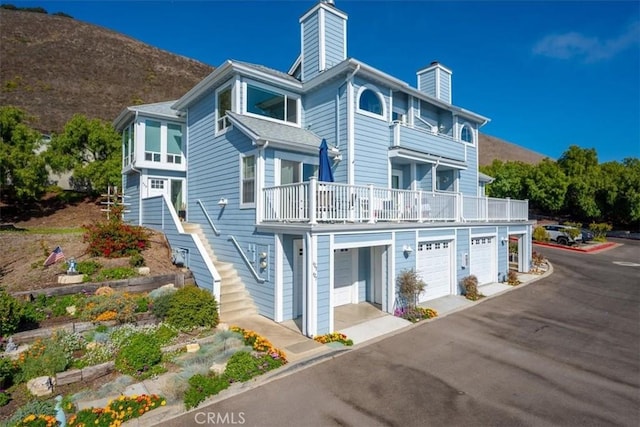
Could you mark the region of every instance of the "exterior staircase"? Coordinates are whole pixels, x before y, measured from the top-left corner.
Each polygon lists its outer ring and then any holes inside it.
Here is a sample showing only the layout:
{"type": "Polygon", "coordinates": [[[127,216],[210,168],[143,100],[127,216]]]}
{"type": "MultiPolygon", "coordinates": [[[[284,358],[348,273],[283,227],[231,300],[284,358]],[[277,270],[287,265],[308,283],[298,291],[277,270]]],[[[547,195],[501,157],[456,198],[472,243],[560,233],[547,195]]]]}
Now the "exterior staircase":
{"type": "Polygon", "coordinates": [[[232,263],[224,262],[218,260],[213,250],[200,225],[191,223],[182,223],[185,233],[196,234],[207,249],[207,253],[221,277],[219,309],[220,321],[226,323],[232,323],[236,321],[252,315],[258,314],[257,308],[232,263]]]}

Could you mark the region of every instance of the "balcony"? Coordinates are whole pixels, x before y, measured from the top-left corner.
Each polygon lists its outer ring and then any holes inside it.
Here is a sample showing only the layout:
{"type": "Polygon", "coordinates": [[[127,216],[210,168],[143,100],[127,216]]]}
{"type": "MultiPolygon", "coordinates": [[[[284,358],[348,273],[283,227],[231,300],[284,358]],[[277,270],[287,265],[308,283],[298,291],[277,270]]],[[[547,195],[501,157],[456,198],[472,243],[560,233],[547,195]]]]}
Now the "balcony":
{"type": "Polygon", "coordinates": [[[310,224],[327,223],[362,223],[373,224],[381,222],[453,222],[528,221],[528,201],[468,196],[457,193],[401,190],[368,186],[362,186],[319,182],[313,177],[309,182],[292,184],[262,189],[264,202],[260,217],[262,223],[306,223],[310,224]]]}
{"type": "Polygon", "coordinates": [[[465,162],[465,143],[455,140],[448,135],[440,134],[435,134],[427,130],[416,127],[411,127],[401,123],[394,123],[391,127],[391,133],[392,137],[391,144],[391,148],[404,148],[415,151],[433,155],[437,153],[438,156],[447,158],[461,162],[465,162]]]}

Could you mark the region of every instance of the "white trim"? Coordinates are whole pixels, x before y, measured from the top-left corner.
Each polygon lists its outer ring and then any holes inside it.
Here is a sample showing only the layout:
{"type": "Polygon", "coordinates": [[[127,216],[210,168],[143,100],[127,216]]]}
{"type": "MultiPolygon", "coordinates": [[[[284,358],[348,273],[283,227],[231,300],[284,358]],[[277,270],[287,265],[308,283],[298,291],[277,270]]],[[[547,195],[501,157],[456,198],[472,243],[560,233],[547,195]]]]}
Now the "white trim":
{"type": "MultiPolygon", "coordinates": [[[[282,322],[284,318],[283,308],[284,304],[283,297],[283,267],[284,257],[283,236],[280,234],[274,234],[275,243],[274,241],[275,275],[274,309],[275,322],[282,322]]],[[[295,286],[295,279],[293,276],[293,267],[292,269],[292,297],[293,295],[293,286],[295,286]]],[[[292,300],[292,318],[293,316],[293,311],[295,303],[292,300]]],[[[295,247],[294,250],[294,257],[295,255],[295,247]]]]}
{"type": "Polygon", "coordinates": [[[346,59],[348,55],[347,54],[347,20],[346,15],[343,21],[343,59],[346,59]]]}
{"type": "Polygon", "coordinates": [[[242,84],[244,102],[241,109],[242,114],[248,116],[266,120],[281,124],[285,124],[294,127],[301,128],[301,95],[296,93],[249,79],[243,79],[243,86],[242,84]],[[254,113],[248,111],[248,85],[283,96],[284,100],[284,112],[285,116],[282,120],[254,113]],[[286,120],[286,115],[287,102],[288,98],[296,100],[296,122],[291,122],[286,120]]]}
{"type": "MultiPolygon", "coordinates": [[[[300,241],[300,246],[303,251],[303,258],[301,263],[302,271],[301,278],[302,276],[302,282],[300,285],[302,296],[302,332],[304,335],[308,335],[309,326],[308,323],[309,314],[308,303],[308,297],[309,291],[308,286],[307,259],[307,255],[309,251],[309,246],[307,238],[309,237],[309,233],[301,239],[293,239],[294,251],[296,250],[296,241],[300,241]]],[[[292,309],[292,317],[294,316],[295,302],[293,302],[292,309]]],[[[295,279],[296,275],[294,270],[293,277],[295,287],[295,279]]],[[[295,264],[295,257],[299,255],[294,253],[294,262],[295,264]]],[[[292,290],[292,296],[293,294],[293,288],[292,290]]]]}
{"type": "Polygon", "coordinates": [[[259,171],[258,169],[260,153],[256,150],[252,150],[247,152],[238,154],[239,158],[239,196],[238,200],[239,204],[239,209],[255,209],[258,196],[258,188],[259,171]],[[254,183],[254,202],[248,203],[243,203],[243,158],[252,156],[255,158],[254,183]]]}
{"type": "Polygon", "coordinates": [[[216,136],[224,134],[229,128],[232,125],[230,124],[223,129],[219,129],[219,121],[221,117],[219,117],[220,112],[218,111],[219,97],[220,92],[225,91],[228,87],[231,91],[230,97],[231,103],[231,110],[233,113],[234,109],[235,96],[234,89],[234,80],[230,79],[230,80],[219,87],[215,90],[214,103],[214,133],[216,136]]]}
{"type": "Polygon", "coordinates": [[[387,109],[385,97],[383,96],[381,91],[374,85],[369,83],[365,83],[358,88],[356,99],[356,111],[361,114],[374,118],[382,120],[387,121],[387,109]],[[379,100],[381,104],[382,110],[380,114],[377,114],[360,108],[360,99],[362,95],[366,90],[370,90],[376,95],[379,100]]]}
{"type": "Polygon", "coordinates": [[[320,8],[318,12],[318,26],[319,58],[318,71],[321,72],[326,69],[326,55],[325,48],[326,50],[325,33],[325,9],[320,8]]]}
{"type": "MultiPolygon", "coordinates": [[[[395,246],[396,234],[394,230],[392,233],[392,242],[388,245],[387,249],[388,263],[389,267],[388,270],[387,285],[386,289],[387,289],[386,311],[389,312],[393,309],[394,306],[396,289],[395,282],[396,273],[395,256],[396,251],[395,246]]],[[[385,310],[384,303],[382,309],[385,310]]]]}
{"type": "MultiPolygon", "coordinates": [[[[334,250],[343,249],[353,249],[370,247],[377,246],[384,246],[392,244],[394,240],[390,239],[388,240],[364,241],[360,241],[334,244],[333,248],[334,250]]],[[[331,234],[333,239],[334,234],[331,234]]]]}
{"type": "Polygon", "coordinates": [[[300,55],[299,57],[301,70],[300,68],[300,80],[303,81],[305,80],[305,54],[304,47],[305,23],[303,23],[301,19],[300,22],[300,55]]]}
{"type": "Polygon", "coordinates": [[[359,291],[358,280],[355,279],[359,277],[359,248],[351,248],[351,278],[351,304],[357,304],[359,299],[359,291]]]}
{"type": "Polygon", "coordinates": [[[334,292],[334,252],[337,248],[334,244],[334,237],[332,233],[329,237],[329,264],[328,268],[329,274],[329,305],[330,309],[329,314],[329,331],[332,332],[335,330],[334,299],[335,301],[334,292]]]}
{"type": "Polygon", "coordinates": [[[307,233],[309,245],[306,258],[309,262],[312,268],[307,270],[307,281],[309,288],[309,293],[310,297],[307,301],[309,305],[308,316],[308,321],[309,327],[307,331],[308,336],[316,336],[318,327],[317,322],[318,311],[317,306],[318,301],[317,294],[317,237],[311,233],[307,233]]]}
{"type": "Polygon", "coordinates": [[[328,11],[333,14],[345,20],[349,19],[344,12],[340,11],[333,7],[328,6],[323,3],[319,3],[316,5],[302,16],[299,20],[300,23],[305,20],[314,13],[318,9],[322,9],[328,11]]]}
{"type": "Polygon", "coordinates": [[[355,146],[354,138],[355,128],[354,95],[353,78],[352,76],[348,79],[347,86],[347,151],[348,155],[347,176],[347,184],[354,185],[355,181],[355,146]]]}

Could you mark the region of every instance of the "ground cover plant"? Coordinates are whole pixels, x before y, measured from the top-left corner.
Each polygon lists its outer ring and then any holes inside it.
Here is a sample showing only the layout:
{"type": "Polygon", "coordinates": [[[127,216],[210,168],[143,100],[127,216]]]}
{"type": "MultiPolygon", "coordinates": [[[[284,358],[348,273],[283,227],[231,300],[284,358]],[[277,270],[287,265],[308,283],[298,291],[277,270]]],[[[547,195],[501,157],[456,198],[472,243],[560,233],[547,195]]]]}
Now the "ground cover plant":
{"type": "Polygon", "coordinates": [[[314,337],[314,340],[322,344],[326,344],[334,342],[340,343],[346,346],[352,346],[354,342],[344,334],[338,332],[330,333],[314,337]]]}

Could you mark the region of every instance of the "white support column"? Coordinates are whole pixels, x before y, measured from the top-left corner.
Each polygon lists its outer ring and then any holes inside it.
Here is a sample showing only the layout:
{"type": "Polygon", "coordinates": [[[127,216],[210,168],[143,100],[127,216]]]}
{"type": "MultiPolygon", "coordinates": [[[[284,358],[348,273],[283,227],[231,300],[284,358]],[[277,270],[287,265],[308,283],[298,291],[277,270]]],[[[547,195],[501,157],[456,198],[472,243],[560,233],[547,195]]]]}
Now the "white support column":
{"type": "Polygon", "coordinates": [[[309,179],[309,184],[308,199],[307,203],[308,209],[309,224],[313,225],[317,224],[316,210],[317,192],[318,182],[316,176],[311,176],[309,179]]]}
{"type": "Polygon", "coordinates": [[[282,277],[284,254],[283,237],[280,233],[275,236],[274,259],[275,257],[274,266],[275,285],[274,300],[274,317],[276,322],[283,322],[283,277],[282,277]]]}
{"type": "Polygon", "coordinates": [[[369,184],[368,187],[369,210],[369,218],[368,223],[372,224],[375,223],[374,207],[374,188],[372,184],[369,184]]]}

